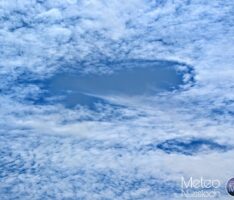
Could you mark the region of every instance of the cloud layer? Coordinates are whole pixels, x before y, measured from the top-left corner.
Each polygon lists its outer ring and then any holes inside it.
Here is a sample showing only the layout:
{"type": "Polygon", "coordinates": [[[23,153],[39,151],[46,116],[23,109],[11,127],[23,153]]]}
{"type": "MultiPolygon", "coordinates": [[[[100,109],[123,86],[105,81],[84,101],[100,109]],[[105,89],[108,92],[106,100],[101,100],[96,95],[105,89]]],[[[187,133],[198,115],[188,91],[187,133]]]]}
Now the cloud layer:
{"type": "MultiPolygon", "coordinates": [[[[55,0],[51,1],[35,0],[1,0],[0,5],[0,122],[1,133],[0,148],[1,169],[0,199],[7,199],[98,199],[176,199],[175,194],[179,194],[179,182],[181,176],[218,178],[224,182],[231,177],[233,161],[234,99],[234,68],[233,46],[234,36],[234,3],[227,0],[208,1],[152,0],[112,0],[107,2],[100,0],[77,1],[73,0],[55,0]],[[42,101],[48,91],[44,86],[47,81],[56,74],[77,71],[82,74],[96,73],[97,74],[110,73],[117,70],[118,66],[109,65],[108,62],[135,60],[160,60],[181,63],[194,69],[194,85],[186,84],[183,89],[164,93],[160,95],[133,98],[111,95],[107,98],[114,104],[98,103],[94,110],[80,104],[74,108],[68,108],[58,101],[59,96],[52,96],[49,104],[42,101]]],[[[185,81],[192,78],[188,76],[183,77],[185,81]]],[[[226,199],[223,192],[221,199],[226,199]]]]}

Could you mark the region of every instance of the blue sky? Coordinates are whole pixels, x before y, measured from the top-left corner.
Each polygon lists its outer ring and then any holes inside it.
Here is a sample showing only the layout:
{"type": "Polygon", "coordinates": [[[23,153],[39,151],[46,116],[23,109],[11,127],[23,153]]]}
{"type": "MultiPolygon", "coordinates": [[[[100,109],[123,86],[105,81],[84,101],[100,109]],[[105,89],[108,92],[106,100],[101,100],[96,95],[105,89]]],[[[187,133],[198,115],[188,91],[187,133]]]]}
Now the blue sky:
{"type": "MultiPolygon", "coordinates": [[[[218,179],[223,183],[233,177],[234,145],[234,53],[234,2],[226,0],[203,1],[199,0],[127,0],[112,0],[108,1],[96,0],[0,0],[0,7],[0,182],[0,199],[76,199],[109,200],[140,199],[144,200],[165,199],[183,199],[180,195],[180,177],[204,177],[212,179],[218,179]]],[[[229,199],[224,190],[220,189],[221,194],[220,199],[229,199]]]]}

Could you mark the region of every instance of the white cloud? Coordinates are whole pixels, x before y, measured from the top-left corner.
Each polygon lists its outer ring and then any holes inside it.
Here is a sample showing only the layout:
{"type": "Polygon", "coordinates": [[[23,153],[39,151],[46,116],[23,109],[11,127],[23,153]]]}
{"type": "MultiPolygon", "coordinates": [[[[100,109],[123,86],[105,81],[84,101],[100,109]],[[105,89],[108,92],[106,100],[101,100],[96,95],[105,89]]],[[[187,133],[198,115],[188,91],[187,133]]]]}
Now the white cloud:
{"type": "MultiPolygon", "coordinates": [[[[17,168],[14,175],[5,176],[5,184],[11,186],[22,178],[23,182],[16,191],[20,195],[32,181],[31,193],[41,196],[45,191],[53,193],[44,187],[45,183],[56,188],[52,196],[61,195],[75,197],[68,185],[72,183],[72,174],[84,170],[88,179],[79,174],[77,179],[85,182],[79,186],[82,190],[83,199],[90,199],[90,194],[95,192],[95,187],[116,184],[116,186],[108,187],[94,198],[127,199],[134,197],[141,199],[152,199],[152,195],[158,195],[158,199],[166,196],[158,183],[153,186],[149,184],[150,176],[163,181],[175,181],[182,175],[220,178],[224,181],[230,178],[233,159],[233,151],[221,153],[214,150],[209,154],[202,153],[188,157],[177,153],[167,154],[159,150],[139,151],[139,147],[179,137],[200,137],[214,139],[223,144],[233,145],[234,107],[233,84],[233,51],[233,1],[148,1],[138,0],[122,1],[112,0],[107,2],[99,0],[82,1],[70,0],[64,1],[20,0],[0,1],[0,118],[0,123],[3,149],[24,156],[21,161],[12,155],[2,154],[3,158],[17,164],[27,171],[33,167],[29,164],[35,162],[35,170],[40,169],[39,165],[44,165],[44,174],[19,175],[17,168]],[[194,66],[196,83],[185,90],[148,99],[112,98],[128,106],[120,108],[100,106],[98,112],[81,107],[73,110],[66,108],[61,104],[43,105],[29,103],[25,98],[38,98],[43,92],[37,83],[26,84],[28,79],[45,80],[55,73],[75,68],[82,71],[109,71],[108,66],[101,66],[99,60],[108,59],[112,60],[131,59],[154,59],[173,60],[194,66]],[[122,188],[142,179],[141,188],[135,189],[116,195],[122,188]],[[106,182],[98,181],[98,177],[102,177],[101,172],[107,175],[106,182]],[[49,174],[60,168],[62,174],[49,174]],[[60,184],[63,172],[66,184],[60,184]],[[118,144],[128,149],[113,147],[118,144]],[[82,61],[92,64],[80,65],[82,61]],[[43,187],[38,189],[37,181],[43,187]],[[82,144],[77,141],[86,140],[82,144]],[[99,142],[99,146],[92,141],[99,142]],[[48,174],[49,178],[43,177],[48,174]]],[[[6,194],[0,189],[0,197],[4,199],[6,194]]]]}

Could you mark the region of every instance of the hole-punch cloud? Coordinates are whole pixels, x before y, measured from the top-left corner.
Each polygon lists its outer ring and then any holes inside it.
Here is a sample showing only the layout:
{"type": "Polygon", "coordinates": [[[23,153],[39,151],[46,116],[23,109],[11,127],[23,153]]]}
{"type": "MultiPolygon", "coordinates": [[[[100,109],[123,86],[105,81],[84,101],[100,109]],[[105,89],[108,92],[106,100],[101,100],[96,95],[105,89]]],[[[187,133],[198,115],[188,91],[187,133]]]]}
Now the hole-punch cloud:
{"type": "Polygon", "coordinates": [[[143,96],[154,96],[161,92],[172,91],[180,88],[182,85],[187,83],[192,80],[191,68],[188,66],[183,66],[183,70],[179,67],[182,65],[174,61],[152,60],[129,60],[125,61],[113,62],[105,64],[113,71],[106,73],[81,73],[76,71],[70,72],[64,72],[56,75],[48,81],[48,89],[51,95],[64,95],[65,99],[64,103],[69,106],[73,106],[77,104],[86,105],[90,105],[93,103],[104,103],[104,100],[99,97],[114,96],[125,96],[129,97],[136,96],[136,97],[143,96]],[[186,80],[183,78],[189,74],[190,78],[186,80]]]}

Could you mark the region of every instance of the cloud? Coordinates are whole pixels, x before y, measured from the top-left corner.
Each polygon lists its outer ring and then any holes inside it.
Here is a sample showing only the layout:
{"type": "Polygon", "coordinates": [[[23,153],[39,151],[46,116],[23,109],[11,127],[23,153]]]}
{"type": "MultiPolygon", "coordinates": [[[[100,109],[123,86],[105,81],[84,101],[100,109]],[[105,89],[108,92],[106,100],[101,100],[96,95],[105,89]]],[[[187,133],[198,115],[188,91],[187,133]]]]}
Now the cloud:
{"type": "Polygon", "coordinates": [[[233,2],[229,1],[157,1],[139,0],[121,1],[113,0],[106,2],[101,0],[79,1],[73,0],[61,1],[25,0],[17,1],[9,0],[0,2],[0,106],[1,150],[0,155],[2,162],[0,173],[1,177],[0,198],[5,200],[9,197],[16,198],[48,198],[119,199],[152,199],[173,199],[173,193],[177,193],[178,179],[181,175],[217,178],[224,181],[232,176],[231,170],[233,163],[233,150],[227,147],[233,146],[233,107],[234,103],[233,86],[234,73],[233,68],[233,2]],[[109,73],[118,69],[119,65],[112,65],[108,63],[128,60],[161,60],[193,67],[184,69],[188,75],[184,80],[193,79],[193,84],[188,84],[185,88],[149,97],[132,98],[112,95],[107,96],[113,104],[98,103],[94,109],[79,105],[70,109],[59,102],[60,96],[52,96],[46,101],[41,100],[49,93],[45,86],[50,78],[57,74],[77,71],[83,75],[92,73],[101,74],[109,73]],[[150,144],[160,145],[155,149],[145,148],[150,144]],[[203,150],[202,145],[209,149],[209,153],[203,150]],[[187,142],[183,138],[190,138],[187,142]]]}

